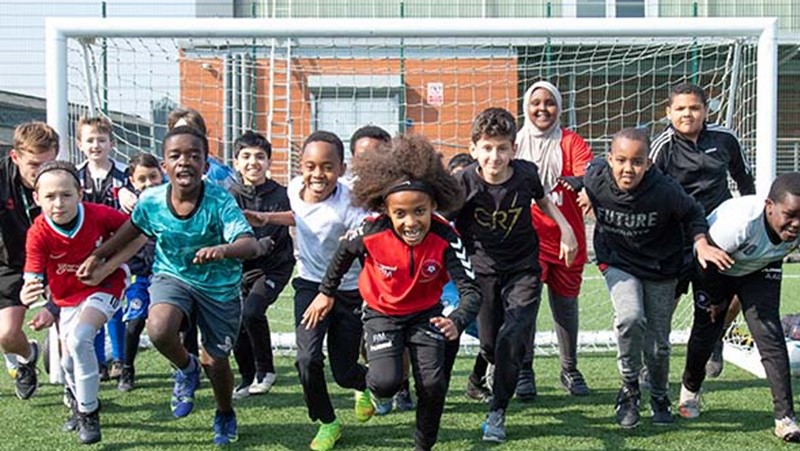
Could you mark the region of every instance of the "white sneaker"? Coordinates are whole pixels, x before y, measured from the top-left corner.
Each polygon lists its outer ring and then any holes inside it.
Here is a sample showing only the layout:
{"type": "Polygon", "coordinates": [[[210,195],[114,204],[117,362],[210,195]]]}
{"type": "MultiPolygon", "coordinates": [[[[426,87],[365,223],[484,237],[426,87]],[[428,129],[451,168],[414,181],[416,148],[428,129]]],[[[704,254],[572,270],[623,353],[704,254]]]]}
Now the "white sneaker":
{"type": "Polygon", "coordinates": [[[691,419],[699,417],[700,413],[700,392],[692,392],[682,384],[681,388],[679,404],[679,413],[684,418],[691,419]]]}
{"type": "Polygon", "coordinates": [[[235,388],[233,392],[232,397],[233,400],[237,400],[245,398],[249,396],[250,395],[249,388],[250,390],[250,385],[240,385],[235,388]]]}
{"type": "Polygon", "coordinates": [[[253,395],[258,394],[265,394],[269,392],[274,384],[276,379],[276,373],[266,373],[266,375],[261,379],[256,378],[252,384],[249,388],[249,394],[253,395]]]}
{"type": "Polygon", "coordinates": [[[776,436],[787,442],[800,442],[800,430],[794,418],[788,416],[779,420],[775,420],[775,427],[774,432],[776,436]]]}

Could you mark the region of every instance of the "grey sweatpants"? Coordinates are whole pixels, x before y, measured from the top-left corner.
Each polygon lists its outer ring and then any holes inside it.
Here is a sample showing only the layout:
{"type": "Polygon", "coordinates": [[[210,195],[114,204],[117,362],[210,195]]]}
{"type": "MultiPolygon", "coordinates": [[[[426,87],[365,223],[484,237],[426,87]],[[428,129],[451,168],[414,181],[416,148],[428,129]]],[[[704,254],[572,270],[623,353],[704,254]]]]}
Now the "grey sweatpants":
{"type": "Polygon", "coordinates": [[[644,363],[647,367],[651,378],[651,394],[654,398],[668,395],[668,385],[670,344],[669,340],[674,292],[677,279],[653,281],[641,279],[620,269],[610,266],[603,272],[615,312],[614,326],[618,343],[618,366],[624,383],[636,383],[642,364],[643,343],[654,343],[654,353],[646,353],[644,363]]]}

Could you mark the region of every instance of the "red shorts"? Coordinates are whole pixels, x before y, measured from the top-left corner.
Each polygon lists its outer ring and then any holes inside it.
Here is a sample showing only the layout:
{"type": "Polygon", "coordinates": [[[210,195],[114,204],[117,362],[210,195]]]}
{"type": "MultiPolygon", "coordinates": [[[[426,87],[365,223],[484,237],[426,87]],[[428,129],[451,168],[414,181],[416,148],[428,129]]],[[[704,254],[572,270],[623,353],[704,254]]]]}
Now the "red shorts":
{"type": "Polygon", "coordinates": [[[582,281],[582,277],[584,266],[583,264],[579,264],[568,267],[562,262],[551,262],[540,259],[539,263],[542,270],[541,277],[541,281],[547,284],[549,289],[559,296],[568,297],[578,297],[582,281]]]}

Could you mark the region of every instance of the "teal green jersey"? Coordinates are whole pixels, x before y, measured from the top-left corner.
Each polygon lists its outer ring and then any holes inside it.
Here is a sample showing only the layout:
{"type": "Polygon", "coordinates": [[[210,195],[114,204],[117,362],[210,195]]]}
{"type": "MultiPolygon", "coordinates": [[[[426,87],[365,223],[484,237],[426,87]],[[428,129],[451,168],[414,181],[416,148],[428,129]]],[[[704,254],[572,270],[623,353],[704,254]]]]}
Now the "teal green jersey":
{"type": "Polygon", "coordinates": [[[188,284],[220,302],[238,301],[243,266],[239,260],[229,259],[194,265],[193,260],[198,249],[234,242],[241,235],[252,235],[252,230],[232,196],[222,188],[204,181],[199,201],[194,210],[186,216],[180,216],[174,210],[170,201],[171,186],[167,184],[152,188],[143,192],[131,216],[131,223],[146,235],[155,239],[156,245],[153,273],[169,275],[188,284]]]}

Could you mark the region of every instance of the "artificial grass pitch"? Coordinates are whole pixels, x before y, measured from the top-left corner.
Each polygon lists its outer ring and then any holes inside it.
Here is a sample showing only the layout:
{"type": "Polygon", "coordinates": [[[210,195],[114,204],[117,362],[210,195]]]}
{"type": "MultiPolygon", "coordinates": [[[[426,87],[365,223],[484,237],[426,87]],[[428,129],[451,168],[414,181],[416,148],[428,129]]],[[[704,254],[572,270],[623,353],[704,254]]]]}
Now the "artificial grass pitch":
{"type": "MultiPolygon", "coordinates": [[[[772,435],[773,420],[770,394],[766,383],[731,365],[727,364],[721,378],[706,381],[702,416],[694,421],[678,419],[674,426],[654,426],[650,423],[649,394],[644,391],[642,401],[642,422],[635,430],[621,430],[613,420],[613,405],[620,384],[614,354],[590,354],[579,356],[579,366],[593,391],[591,396],[580,398],[570,397],[558,384],[558,359],[554,357],[537,358],[535,365],[539,395],[534,402],[525,404],[513,400],[509,407],[506,424],[509,440],[503,445],[491,445],[480,441],[479,426],[486,414],[486,406],[466,398],[463,393],[473,359],[461,356],[457,361],[445,408],[437,450],[474,450],[495,448],[506,450],[596,450],[621,449],[656,450],[782,449],[787,446],[772,435]]],[[[101,415],[103,441],[89,449],[138,450],[211,449],[214,407],[210,385],[205,377],[197,393],[194,413],[183,419],[174,419],[168,409],[172,386],[169,364],[155,350],[141,351],[137,361],[137,384],[134,392],[120,393],[113,382],[102,383],[100,396],[103,404],[101,415]]],[[[231,448],[261,450],[306,450],[318,427],[308,419],[292,358],[276,357],[278,380],[270,393],[236,401],[240,441],[231,448]]],[[[62,387],[44,383],[30,401],[21,401],[14,396],[12,379],[0,373],[0,416],[4,419],[0,449],[18,450],[51,449],[86,449],[77,444],[74,433],[61,433],[60,428],[67,415],[62,399],[62,387]]],[[[412,449],[414,414],[393,412],[387,416],[374,418],[366,424],[358,424],[353,415],[353,392],[337,388],[329,384],[337,414],[345,426],[337,450],[383,450],[412,449]]],[[[676,412],[680,376],[683,366],[684,348],[676,348],[672,358],[670,394],[676,412]]],[[[41,370],[40,378],[46,381],[46,374],[41,370]]]]}

